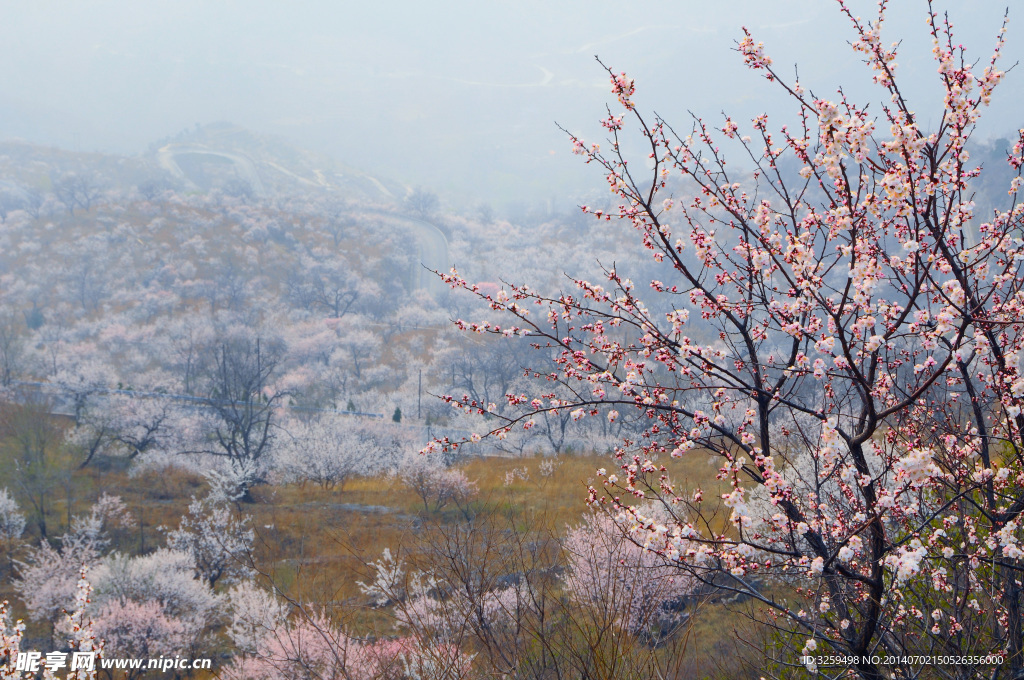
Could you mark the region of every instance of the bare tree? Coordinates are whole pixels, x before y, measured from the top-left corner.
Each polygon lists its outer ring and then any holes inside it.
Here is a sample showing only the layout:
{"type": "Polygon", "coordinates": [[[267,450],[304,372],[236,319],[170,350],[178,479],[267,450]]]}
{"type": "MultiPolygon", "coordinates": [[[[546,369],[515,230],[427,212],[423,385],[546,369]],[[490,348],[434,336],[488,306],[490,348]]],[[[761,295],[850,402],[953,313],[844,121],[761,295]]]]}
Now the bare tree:
{"type": "Polygon", "coordinates": [[[0,223],[5,222],[9,213],[15,210],[22,208],[24,201],[22,193],[17,187],[11,186],[2,186],[0,189],[0,223]]]}
{"type": "Polygon", "coordinates": [[[410,210],[421,218],[425,219],[432,215],[437,209],[439,205],[439,197],[434,193],[422,188],[416,188],[405,200],[405,204],[410,210]]]}
{"type": "Polygon", "coordinates": [[[44,201],[42,194],[34,189],[26,189],[24,193],[24,202],[22,207],[33,219],[37,219],[41,216],[42,208],[44,201]]]}
{"type": "Polygon", "coordinates": [[[153,177],[140,182],[137,187],[139,194],[148,201],[152,201],[162,195],[168,190],[172,188],[170,184],[165,178],[153,177]]]}
{"type": "Polygon", "coordinates": [[[284,345],[279,341],[257,338],[237,337],[223,340],[212,349],[212,360],[206,371],[204,405],[215,417],[216,424],[202,452],[226,458],[235,471],[247,475],[239,484],[246,499],[251,485],[262,482],[269,453],[276,434],[276,411],[288,393],[273,389],[272,380],[284,355],[284,345]]]}
{"type": "Polygon", "coordinates": [[[13,313],[6,312],[0,315],[0,385],[8,386],[16,375],[22,360],[24,349],[23,331],[24,325],[13,313]]]}
{"type": "Polygon", "coordinates": [[[65,205],[70,215],[74,215],[75,208],[80,208],[87,212],[91,209],[92,205],[100,195],[101,191],[95,180],[90,177],[76,173],[71,173],[55,178],[51,177],[53,191],[58,200],[65,205]]]}
{"type": "Polygon", "coordinates": [[[342,318],[349,312],[359,297],[360,287],[360,277],[342,258],[330,257],[304,257],[297,271],[291,272],[286,279],[285,284],[289,301],[304,309],[320,309],[332,318],[342,318]]]}
{"type": "Polygon", "coordinates": [[[54,491],[69,475],[70,465],[62,445],[61,432],[51,419],[49,403],[32,392],[22,392],[17,399],[17,403],[9,402],[0,404],[0,429],[6,437],[6,445],[13,461],[12,478],[31,509],[32,518],[42,537],[48,537],[49,522],[55,497],[54,491]]]}
{"type": "MultiPolygon", "coordinates": [[[[580,579],[566,580],[566,550],[550,527],[565,520],[533,513],[526,520],[510,517],[493,506],[465,522],[449,523],[429,519],[415,544],[396,551],[386,550],[380,560],[369,563],[373,581],[359,584],[376,606],[391,606],[400,628],[416,639],[434,641],[458,650],[474,650],[473,669],[484,677],[503,677],[539,680],[558,678],[685,678],[689,659],[682,654],[687,644],[687,617],[659,632],[655,642],[644,626],[630,627],[620,611],[595,605],[588,599],[569,595],[580,579]]],[[[592,557],[610,565],[609,575],[598,587],[618,593],[623,584],[617,574],[629,572],[628,584],[648,589],[656,583],[645,567],[619,566],[620,560],[643,553],[627,541],[608,541],[589,551],[592,557]],[[609,544],[620,549],[619,554],[607,551],[609,544]]]]}
{"type": "Polygon", "coordinates": [[[253,186],[248,181],[238,178],[234,178],[224,183],[222,190],[224,194],[237,198],[246,203],[250,202],[254,196],[253,186]]]}
{"type": "Polygon", "coordinates": [[[331,216],[327,219],[324,228],[327,233],[332,237],[333,244],[336,249],[339,246],[343,236],[349,233],[356,225],[355,219],[351,216],[346,214],[347,207],[343,206],[334,209],[331,216]]]}

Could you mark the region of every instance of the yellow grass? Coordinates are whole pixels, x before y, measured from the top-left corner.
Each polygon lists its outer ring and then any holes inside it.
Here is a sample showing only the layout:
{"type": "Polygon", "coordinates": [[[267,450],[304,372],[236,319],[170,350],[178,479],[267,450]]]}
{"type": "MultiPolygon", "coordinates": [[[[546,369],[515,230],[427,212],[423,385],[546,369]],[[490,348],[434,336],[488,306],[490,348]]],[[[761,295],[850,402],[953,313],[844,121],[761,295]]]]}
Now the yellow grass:
{"type": "MultiPolygon", "coordinates": [[[[367,563],[378,558],[385,548],[415,553],[425,525],[441,525],[465,521],[462,512],[456,506],[446,506],[439,512],[426,513],[418,496],[393,477],[351,479],[343,488],[325,489],[311,484],[257,487],[253,493],[254,502],[240,505],[238,510],[249,515],[257,535],[255,561],[264,585],[272,584],[291,599],[323,608],[357,632],[386,635],[395,631],[387,611],[370,609],[356,582],[371,578],[367,563]]],[[[502,458],[474,458],[459,465],[480,490],[470,512],[488,509],[510,519],[518,530],[560,535],[586,513],[587,485],[601,483],[594,470],[603,466],[613,473],[617,464],[609,455],[554,458],[555,468],[548,476],[541,472],[544,457],[502,458]],[[512,470],[525,470],[525,474],[506,477],[512,470]]],[[[103,493],[120,495],[136,519],[135,526],[115,534],[115,549],[130,553],[153,550],[164,542],[159,526],[174,528],[192,498],[205,493],[205,482],[197,475],[172,469],[130,477],[125,470],[107,465],[73,472],[70,495],[55,491],[50,538],[66,531],[68,513],[82,513],[103,493]]],[[[711,655],[736,652],[733,616],[719,607],[703,610],[692,650],[711,655]]],[[[682,487],[702,486],[710,499],[723,488],[715,478],[717,468],[702,454],[665,462],[672,479],[689,481],[682,487]]],[[[4,567],[0,567],[0,598],[13,601],[16,615],[24,615],[11,586],[7,557],[2,555],[4,567]]],[[[39,626],[29,625],[29,638],[44,634],[39,626]]],[[[39,541],[30,525],[29,542],[39,541]]],[[[715,668],[707,667],[708,678],[719,674],[715,668]]],[[[24,548],[13,556],[24,557],[24,548]]]]}

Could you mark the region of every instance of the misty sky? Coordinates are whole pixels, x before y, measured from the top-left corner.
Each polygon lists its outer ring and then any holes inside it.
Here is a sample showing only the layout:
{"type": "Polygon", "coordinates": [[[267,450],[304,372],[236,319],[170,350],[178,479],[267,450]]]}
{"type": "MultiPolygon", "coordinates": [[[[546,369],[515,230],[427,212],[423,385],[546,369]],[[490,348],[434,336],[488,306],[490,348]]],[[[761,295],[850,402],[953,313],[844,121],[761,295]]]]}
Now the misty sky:
{"type": "MultiPolygon", "coordinates": [[[[556,2],[549,0],[428,2],[399,0],[359,3],[343,1],[169,0],[76,2],[41,0],[25,3],[6,0],[0,25],[0,136],[76,149],[140,153],[152,142],[199,123],[232,121],[257,131],[282,135],[304,146],[330,154],[347,165],[432,188],[448,198],[494,201],[566,199],[601,184],[601,177],[574,157],[554,121],[598,139],[608,84],[593,55],[638,79],[637,103],[683,123],[688,109],[717,121],[723,108],[744,119],[763,111],[783,113],[772,89],[746,70],[733,48],[743,24],[752,29],[779,65],[799,63],[802,81],[824,97],[840,85],[877,103],[880,94],[865,86],[870,77],[845,42],[852,35],[833,3],[825,0],[693,1],[629,3],[599,0],[556,2]]],[[[919,113],[934,107],[936,91],[922,2],[901,0],[888,21],[888,40],[905,38],[900,67],[919,113]]],[[[949,3],[961,38],[976,57],[987,59],[1005,5],[949,3]]],[[[1021,126],[1022,72],[1014,71],[987,115],[986,136],[1002,136],[1021,126]]],[[[1006,66],[1024,54],[1024,24],[1010,23],[1006,66]]],[[[853,3],[865,17],[874,3],[853,3]]]]}

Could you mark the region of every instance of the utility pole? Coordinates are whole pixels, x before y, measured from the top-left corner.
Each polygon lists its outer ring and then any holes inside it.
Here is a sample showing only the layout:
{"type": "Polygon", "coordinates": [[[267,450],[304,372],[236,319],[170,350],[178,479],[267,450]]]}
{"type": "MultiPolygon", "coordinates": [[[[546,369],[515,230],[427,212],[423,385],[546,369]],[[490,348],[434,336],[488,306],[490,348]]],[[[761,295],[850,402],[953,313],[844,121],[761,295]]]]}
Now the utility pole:
{"type": "Polygon", "coordinates": [[[422,387],[422,369],[419,369],[418,376],[418,389],[417,412],[417,419],[421,419],[421,409],[422,387]]]}

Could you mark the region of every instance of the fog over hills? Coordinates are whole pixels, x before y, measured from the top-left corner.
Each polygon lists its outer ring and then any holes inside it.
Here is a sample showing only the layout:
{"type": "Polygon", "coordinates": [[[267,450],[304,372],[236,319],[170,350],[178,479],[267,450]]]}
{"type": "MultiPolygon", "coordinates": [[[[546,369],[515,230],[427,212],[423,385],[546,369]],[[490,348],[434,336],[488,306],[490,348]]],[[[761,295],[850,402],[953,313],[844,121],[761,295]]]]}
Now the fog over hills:
{"type": "Polygon", "coordinates": [[[23,190],[50,191],[54,179],[68,173],[85,173],[99,190],[140,188],[144,193],[173,189],[195,192],[218,190],[264,197],[274,194],[314,191],[342,200],[364,200],[389,204],[405,198],[413,189],[389,178],[372,176],[339,163],[330,156],[305,149],[280,136],[256,133],[236,125],[222,122],[193,128],[154,143],[142,154],[125,155],[75,151],[17,141],[0,142],[0,166],[4,174],[4,185],[16,193],[23,190]]]}
{"type": "MultiPolygon", "coordinates": [[[[351,167],[432,189],[457,201],[487,200],[501,207],[512,201],[572,201],[575,194],[594,185],[595,178],[577,165],[554,121],[597,138],[607,79],[593,55],[637,78],[640,102],[681,123],[688,109],[713,118],[726,109],[740,120],[762,112],[789,112],[731,49],[746,24],[780,65],[800,63],[802,81],[824,97],[841,85],[855,97],[879,98],[869,87],[869,75],[846,44],[851,34],[845,19],[830,4],[810,0],[718,3],[676,2],[631,7],[609,2],[451,2],[440,5],[410,2],[289,4],[225,1],[58,3],[53,0],[7,7],[0,33],[0,136],[79,150],[140,154],[156,140],[223,119],[258,132],[278,134],[351,167]]],[[[919,3],[902,2],[892,7],[884,35],[905,40],[899,66],[913,85],[910,98],[926,111],[937,95],[919,3]]],[[[970,15],[948,2],[961,38],[973,57],[987,58],[1004,8],[994,3],[971,7],[970,15]]],[[[1011,113],[1020,109],[1022,91],[1013,72],[987,119],[983,136],[1001,136],[1014,128],[1011,113]]],[[[1017,61],[1023,42],[1011,24],[1005,63],[1017,61]]],[[[852,9],[869,16],[875,3],[855,2],[852,9]]]]}
{"type": "Polygon", "coordinates": [[[160,677],[233,680],[539,680],[565,679],[762,680],[801,677],[1024,679],[1024,128],[1020,70],[1024,29],[1004,35],[1001,5],[933,0],[879,0],[885,27],[873,0],[591,1],[232,0],[41,0],[5,4],[0,23],[0,677],[149,680],[160,677]]]}

